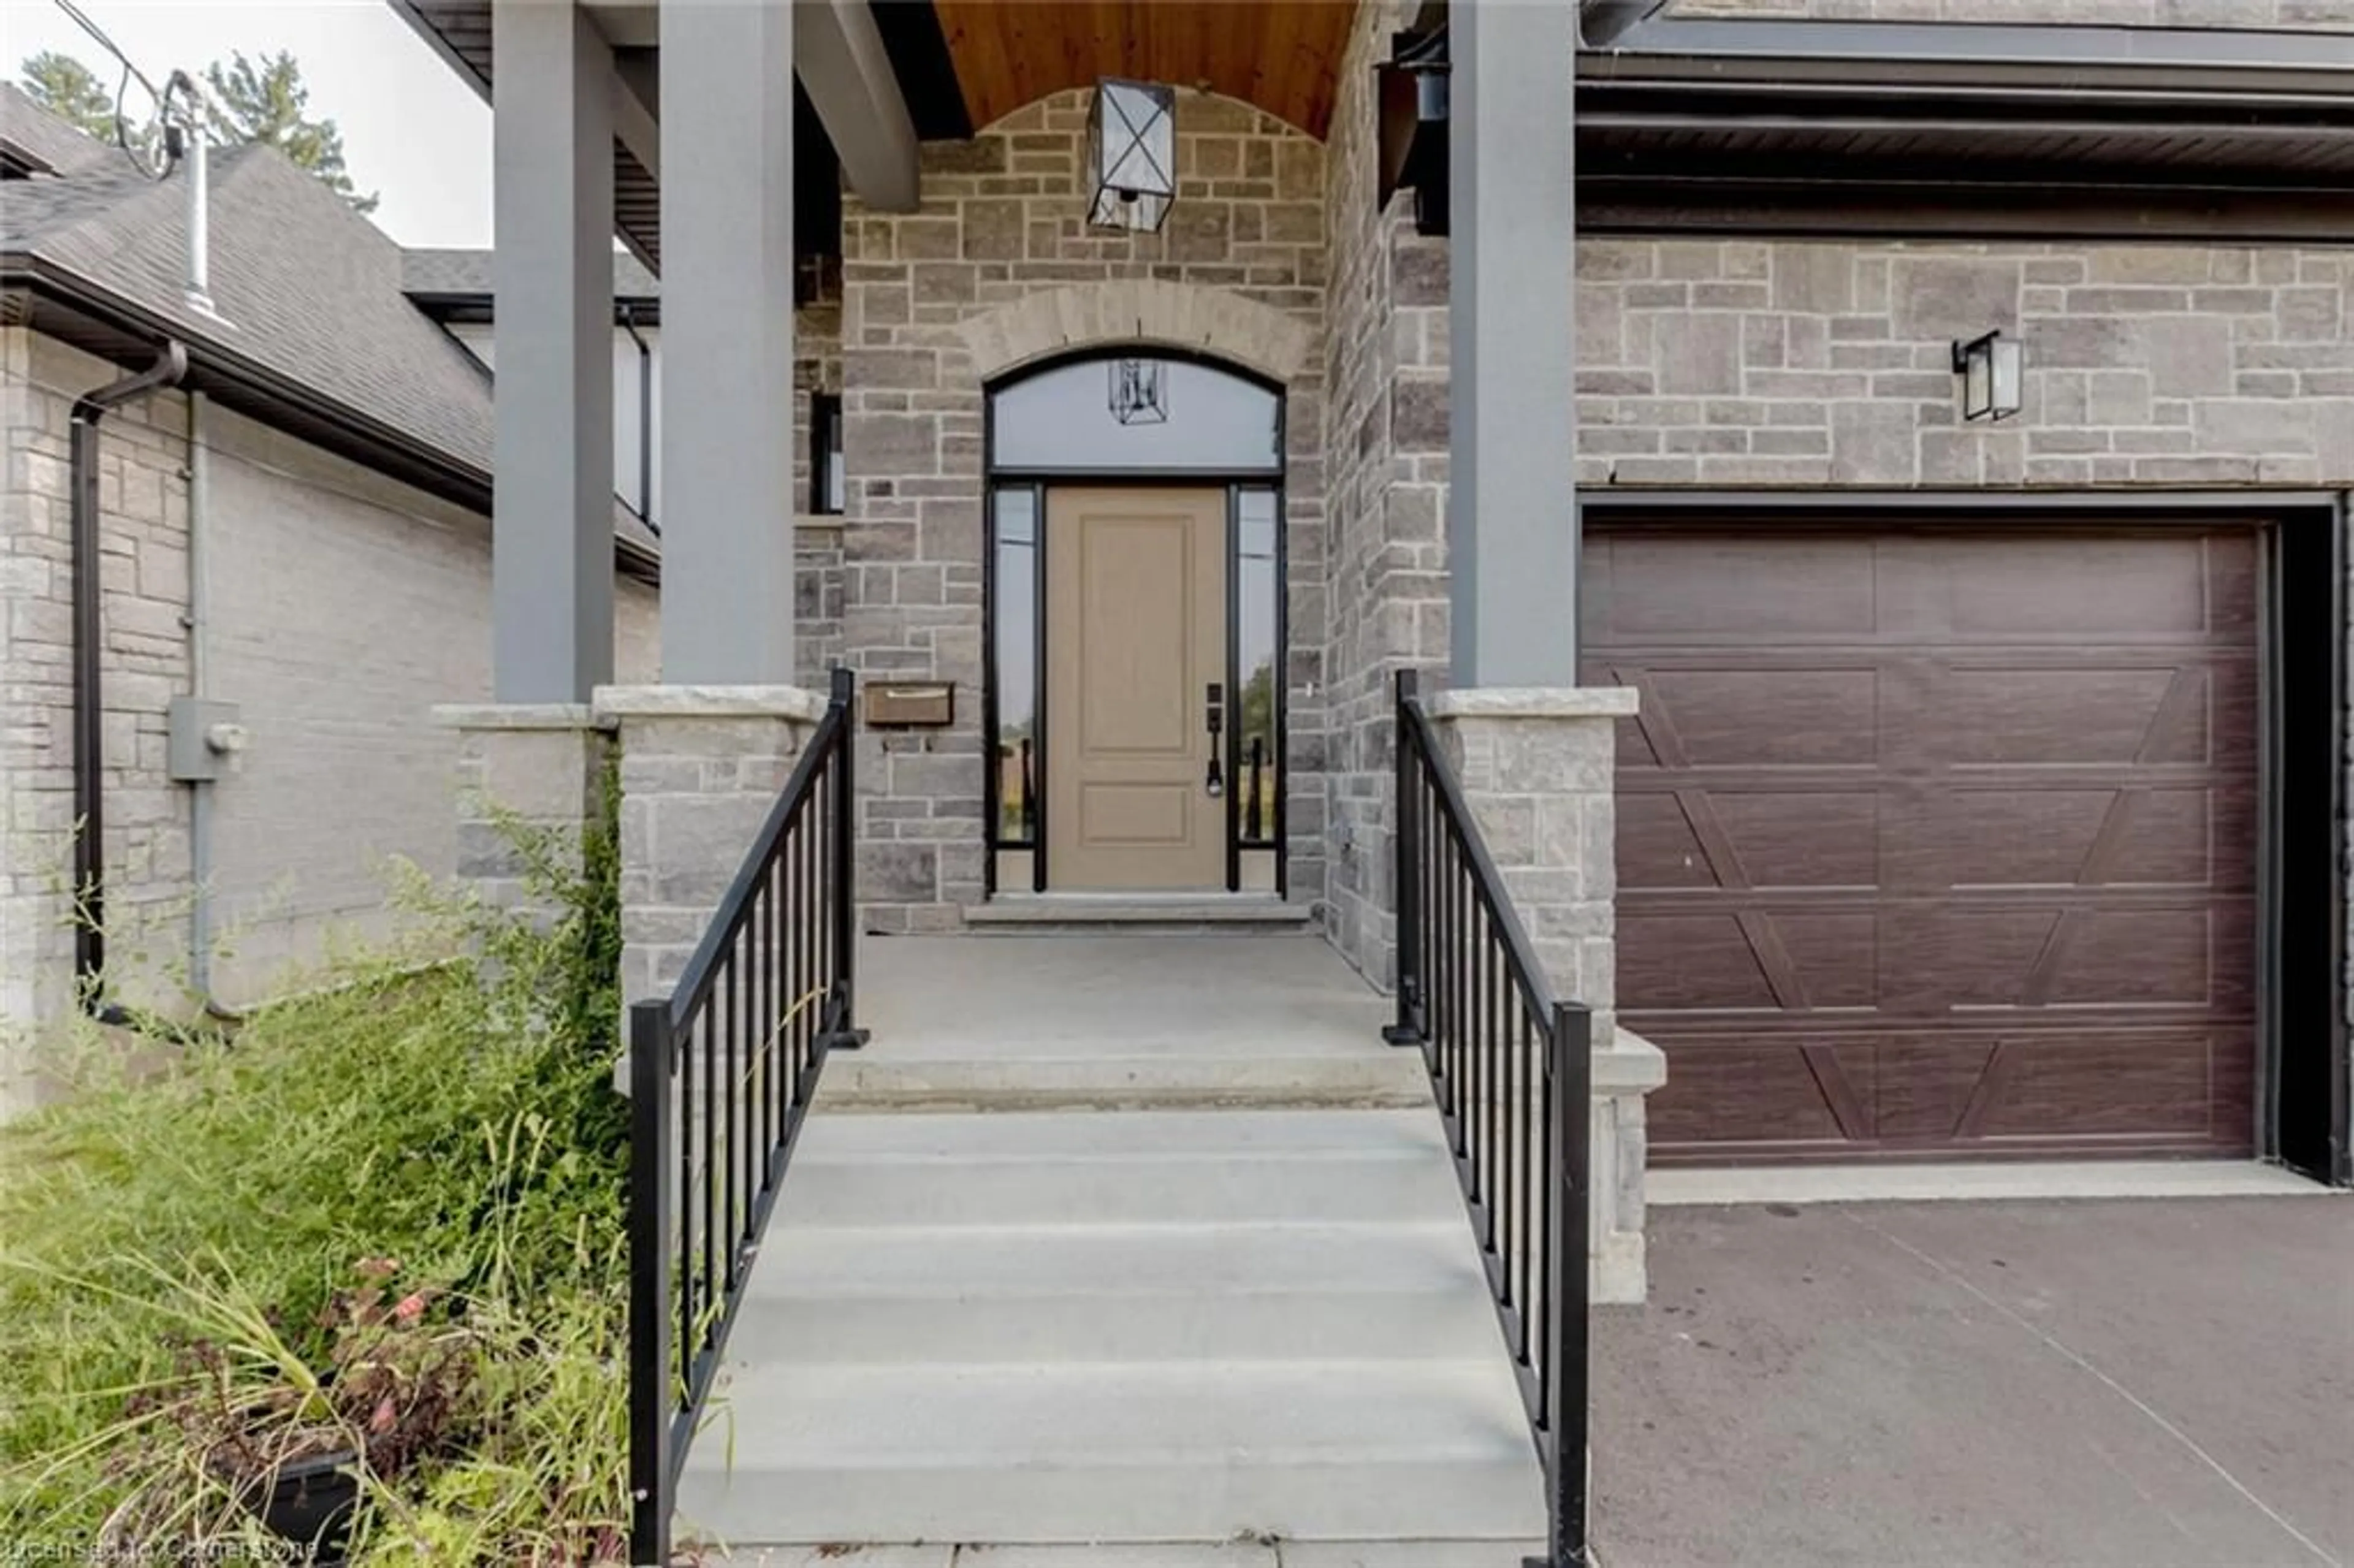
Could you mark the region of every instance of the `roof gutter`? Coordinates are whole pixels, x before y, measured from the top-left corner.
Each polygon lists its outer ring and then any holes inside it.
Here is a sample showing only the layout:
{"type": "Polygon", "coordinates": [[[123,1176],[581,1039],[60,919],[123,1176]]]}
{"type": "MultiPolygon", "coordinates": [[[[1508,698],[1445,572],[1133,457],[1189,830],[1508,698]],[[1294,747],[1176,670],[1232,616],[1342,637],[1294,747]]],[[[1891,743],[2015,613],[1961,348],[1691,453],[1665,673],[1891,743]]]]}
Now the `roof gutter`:
{"type": "Polygon", "coordinates": [[[1581,78],[1655,77],[1784,84],[1875,83],[1892,90],[1939,86],[1991,85],[2197,98],[2212,94],[2243,95],[2270,101],[2306,99],[2341,105],[2354,87],[2354,35],[2090,26],[1869,22],[1839,20],[1687,18],[1654,16],[1580,53],[1576,68],[1581,78]]]}
{"type": "Polygon", "coordinates": [[[69,430],[69,550],[74,589],[71,605],[73,748],[72,765],[77,819],[74,855],[76,896],[75,989],[82,1012],[102,1022],[122,1024],[133,1020],[106,996],[102,715],[102,620],[98,455],[100,422],[110,410],[158,390],[179,386],[189,369],[186,347],[175,339],[165,339],[149,367],[84,393],[72,406],[69,430]]]}
{"type": "MultiPolygon", "coordinates": [[[[334,431],[339,443],[323,443],[358,463],[488,517],[493,509],[491,473],[386,423],[323,397],[248,356],[209,342],[185,343],[183,327],[169,318],[33,254],[0,251],[0,291],[17,287],[123,337],[149,344],[163,341],[182,342],[193,382],[228,405],[267,421],[273,408],[306,417],[334,431]]],[[[658,577],[660,555],[634,539],[615,537],[616,565],[649,583],[658,577]]]]}

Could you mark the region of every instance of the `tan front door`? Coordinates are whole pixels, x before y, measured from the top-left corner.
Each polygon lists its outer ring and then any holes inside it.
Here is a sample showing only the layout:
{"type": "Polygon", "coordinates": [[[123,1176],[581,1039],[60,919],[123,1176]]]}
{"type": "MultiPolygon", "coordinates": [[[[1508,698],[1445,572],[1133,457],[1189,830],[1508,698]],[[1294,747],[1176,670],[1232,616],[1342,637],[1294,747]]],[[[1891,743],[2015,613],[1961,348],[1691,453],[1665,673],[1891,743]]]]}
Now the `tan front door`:
{"type": "Polygon", "coordinates": [[[1051,490],[1045,535],[1047,585],[1046,822],[1048,885],[1055,890],[1222,890],[1225,887],[1226,801],[1207,789],[1214,742],[1207,727],[1210,689],[1226,681],[1225,497],[1222,490],[1140,489],[1051,490]]]}

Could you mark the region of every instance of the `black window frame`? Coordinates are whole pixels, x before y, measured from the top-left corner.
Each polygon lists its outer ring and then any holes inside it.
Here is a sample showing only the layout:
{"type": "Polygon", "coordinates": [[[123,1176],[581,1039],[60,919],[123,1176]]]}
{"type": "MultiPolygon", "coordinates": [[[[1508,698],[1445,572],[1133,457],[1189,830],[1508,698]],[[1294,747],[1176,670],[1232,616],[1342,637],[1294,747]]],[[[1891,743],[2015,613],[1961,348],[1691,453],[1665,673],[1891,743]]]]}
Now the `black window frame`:
{"type": "Polygon", "coordinates": [[[846,476],[843,462],[843,399],[839,393],[818,391],[811,394],[810,442],[810,512],[811,515],[836,516],[843,514],[846,499],[846,476]],[[843,499],[835,500],[829,479],[842,479],[843,499]]]}

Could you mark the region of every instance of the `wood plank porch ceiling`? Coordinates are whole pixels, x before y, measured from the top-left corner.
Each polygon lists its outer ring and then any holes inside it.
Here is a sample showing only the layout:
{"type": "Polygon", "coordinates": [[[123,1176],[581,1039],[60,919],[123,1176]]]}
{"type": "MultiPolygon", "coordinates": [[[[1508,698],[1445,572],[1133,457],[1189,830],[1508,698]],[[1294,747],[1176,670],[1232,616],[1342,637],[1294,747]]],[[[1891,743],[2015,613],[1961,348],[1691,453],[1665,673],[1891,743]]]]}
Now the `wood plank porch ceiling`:
{"type": "Polygon", "coordinates": [[[1350,0],[934,0],[942,33],[974,127],[982,127],[1039,98],[1111,76],[1139,78],[1210,90],[1249,103],[1321,140],[1327,132],[1334,106],[1338,69],[1355,13],[1350,0]]]}

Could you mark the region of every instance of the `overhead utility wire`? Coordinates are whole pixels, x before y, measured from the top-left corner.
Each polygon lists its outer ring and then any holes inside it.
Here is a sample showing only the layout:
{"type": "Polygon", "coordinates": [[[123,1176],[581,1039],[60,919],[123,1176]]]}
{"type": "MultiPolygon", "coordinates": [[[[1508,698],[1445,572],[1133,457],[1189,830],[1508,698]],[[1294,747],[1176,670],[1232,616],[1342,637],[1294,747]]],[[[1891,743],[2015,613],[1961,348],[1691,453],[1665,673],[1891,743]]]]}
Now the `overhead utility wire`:
{"type": "Polygon", "coordinates": [[[146,90],[156,106],[155,118],[159,122],[166,116],[166,97],[95,22],[72,0],[56,0],[58,8],[122,67],[113,103],[116,142],[135,167],[151,178],[160,178],[168,172],[172,160],[168,153],[161,168],[155,166],[133,146],[123,106],[130,83],[134,79],[146,90]]]}

